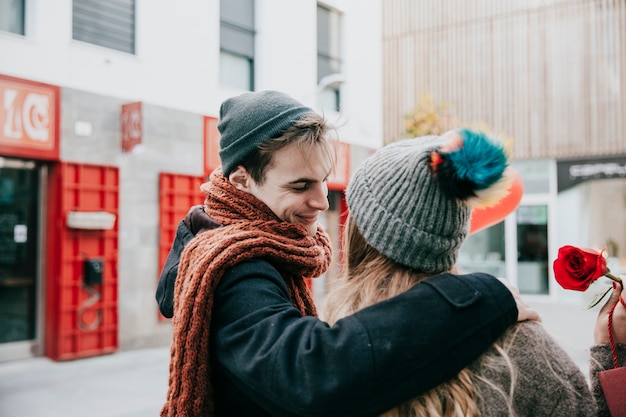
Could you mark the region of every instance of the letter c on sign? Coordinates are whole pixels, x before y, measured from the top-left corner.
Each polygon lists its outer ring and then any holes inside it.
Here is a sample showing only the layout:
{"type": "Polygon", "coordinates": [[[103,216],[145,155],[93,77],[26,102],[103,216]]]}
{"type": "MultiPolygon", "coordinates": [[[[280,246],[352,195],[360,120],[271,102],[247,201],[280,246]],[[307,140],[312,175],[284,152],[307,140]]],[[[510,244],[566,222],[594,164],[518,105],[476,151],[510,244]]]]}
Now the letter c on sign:
{"type": "Polygon", "coordinates": [[[23,117],[24,129],[29,137],[33,140],[44,142],[49,141],[49,134],[48,130],[49,120],[49,101],[47,97],[43,95],[32,93],[26,95],[23,105],[22,116],[23,117]]]}

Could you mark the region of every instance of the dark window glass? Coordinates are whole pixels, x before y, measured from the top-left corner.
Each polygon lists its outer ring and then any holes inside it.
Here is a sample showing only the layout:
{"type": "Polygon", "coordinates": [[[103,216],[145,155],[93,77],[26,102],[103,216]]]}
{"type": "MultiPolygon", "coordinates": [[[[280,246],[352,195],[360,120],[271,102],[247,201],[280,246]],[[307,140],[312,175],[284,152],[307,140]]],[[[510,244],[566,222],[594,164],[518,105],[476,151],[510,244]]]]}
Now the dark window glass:
{"type": "Polygon", "coordinates": [[[255,15],[254,0],[220,0],[220,84],[253,91],[254,87],[255,15]]]}
{"type": "Polygon", "coordinates": [[[5,160],[7,167],[0,167],[0,343],[32,340],[36,338],[37,318],[37,287],[38,241],[39,170],[15,160],[9,161],[5,160]]]}
{"type": "Polygon", "coordinates": [[[340,44],[339,34],[340,28],[340,14],[334,10],[318,5],[317,20],[317,38],[318,60],[318,81],[322,80],[325,76],[342,72],[341,71],[340,44]]]}
{"type": "Polygon", "coordinates": [[[340,83],[336,82],[335,77],[341,74],[340,39],[340,26],[341,16],[339,12],[318,4],[317,11],[317,58],[318,104],[324,109],[331,109],[339,112],[341,100],[340,93],[340,83]]]}
{"type": "Polygon", "coordinates": [[[549,266],[548,251],[548,207],[545,205],[527,206],[521,205],[517,210],[518,282],[518,288],[522,294],[548,294],[549,289],[548,280],[548,270],[549,266]]]}

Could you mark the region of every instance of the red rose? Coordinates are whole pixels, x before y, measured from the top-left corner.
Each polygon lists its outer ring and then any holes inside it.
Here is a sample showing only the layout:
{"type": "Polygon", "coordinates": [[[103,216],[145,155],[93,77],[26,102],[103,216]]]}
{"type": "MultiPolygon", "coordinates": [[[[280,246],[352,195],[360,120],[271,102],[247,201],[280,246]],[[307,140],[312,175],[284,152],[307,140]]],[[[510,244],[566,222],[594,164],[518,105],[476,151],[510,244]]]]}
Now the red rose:
{"type": "Polygon", "coordinates": [[[583,249],[572,246],[563,246],[559,250],[557,259],[552,263],[556,281],[565,289],[581,291],[585,291],[589,287],[591,283],[609,272],[606,264],[606,260],[601,252],[591,249],[583,249]]]}

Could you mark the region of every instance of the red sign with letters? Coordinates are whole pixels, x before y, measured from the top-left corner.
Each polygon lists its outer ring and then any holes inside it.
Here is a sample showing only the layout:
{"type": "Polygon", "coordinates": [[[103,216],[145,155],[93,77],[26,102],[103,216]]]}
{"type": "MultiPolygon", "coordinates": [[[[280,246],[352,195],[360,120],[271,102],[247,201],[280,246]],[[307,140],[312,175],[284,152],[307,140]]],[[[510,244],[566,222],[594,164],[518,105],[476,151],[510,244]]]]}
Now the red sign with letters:
{"type": "Polygon", "coordinates": [[[142,107],[141,102],[135,102],[122,105],[121,114],[122,151],[126,152],[130,152],[134,147],[142,142],[142,107]]]}
{"type": "Polygon", "coordinates": [[[219,167],[221,163],[219,157],[219,142],[220,134],[217,128],[218,120],[217,118],[209,116],[203,116],[204,126],[203,138],[204,144],[204,171],[205,175],[209,174],[218,167],[219,167]]]}
{"type": "Polygon", "coordinates": [[[59,125],[60,89],[56,86],[0,75],[0,155],[59,160],[59,125]]]}
{"type": "Polygon", "coordinates": [[[330,142],[334,145],[337,159],[335,169],[328,180],[328,188],[333,190],[342,191],[346,189],[350,178],[350,145],[347,143],[336,141],[330,142]]]}

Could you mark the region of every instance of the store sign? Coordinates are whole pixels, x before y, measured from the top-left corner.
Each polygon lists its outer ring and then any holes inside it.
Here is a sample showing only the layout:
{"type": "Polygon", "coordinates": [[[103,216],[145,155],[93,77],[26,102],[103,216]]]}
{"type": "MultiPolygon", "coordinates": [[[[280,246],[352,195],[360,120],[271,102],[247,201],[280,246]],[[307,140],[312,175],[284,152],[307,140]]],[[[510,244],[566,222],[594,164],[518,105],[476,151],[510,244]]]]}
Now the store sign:
{"type": "Polygon", "coordinates": [[[350,145],[346,143],[337,141],[332,141],[336,154],[336,164],[335,169],[331,174],[328,180],[328,185],[329,189],[344,191],[347,187],[350,175],[350,145]]]}
{"type": "Polygon", "coordinates": [[[0,75],[0,154],[25,157],[52,159],[58,159],[59,96],[60,96],[58,87],[0,75]]]}
{"type": "Polygon", "coordinates": [[[217,118],[208,116],[203,116],[204,128],[203,132],[204,154],[204,172],[206,176],[222,164],[221,163],[219,157],[219,142],[220,134],[217,128],[218,120],[217,118]]]}
{"type": "Polygon", "coordinates": [[[121,125],[122,147],[122,152],[130,152],[134,147],[142,142],[142,102],[135,102],[122,105],[121,112],[121,125]]]}
{"type": "Polygon", "coordinates": [[[561,192],[585,181],[600,179],[626,178],[626,157],[610,158],[567,161],[557,161],[557,171],[558,191],[561,192]]]}

